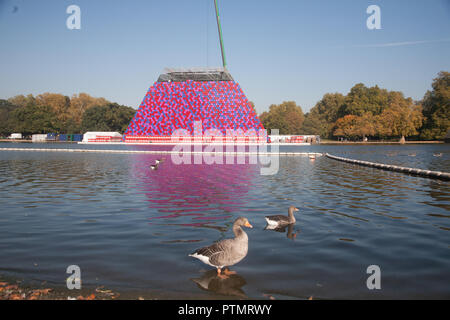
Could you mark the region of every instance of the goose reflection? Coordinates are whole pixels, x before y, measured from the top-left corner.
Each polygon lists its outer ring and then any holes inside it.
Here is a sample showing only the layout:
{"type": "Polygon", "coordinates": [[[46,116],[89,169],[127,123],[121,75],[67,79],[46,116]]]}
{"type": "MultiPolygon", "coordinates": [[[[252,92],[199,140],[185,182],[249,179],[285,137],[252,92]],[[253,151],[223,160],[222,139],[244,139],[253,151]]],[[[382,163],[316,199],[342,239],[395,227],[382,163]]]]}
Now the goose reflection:
{"type": "Polygon", "coordinates": [[[293,240],[296,238],[298,232],[297,230],[294,234],[294,224],[288,224],[290,225],[279,227],[278,227],[270,225],[266,225],[266,228],[265,226],[264,230],[268,230],[284,233],[286,232],[286,237],[293,240]]]}
{"type": "Polygon", "coordinates": [[[190,279],[201,289],[207,291],[212,292],[216,294],[230,296],[234,296],[242,298],[248,298],[244,291],[241,289],[246,283],[245,279],[241,276],[237,274],[232,274],[225,278],[220,278],[215,270],[210,270],[202,274],[201,278],[194,278],[190,279]]]}

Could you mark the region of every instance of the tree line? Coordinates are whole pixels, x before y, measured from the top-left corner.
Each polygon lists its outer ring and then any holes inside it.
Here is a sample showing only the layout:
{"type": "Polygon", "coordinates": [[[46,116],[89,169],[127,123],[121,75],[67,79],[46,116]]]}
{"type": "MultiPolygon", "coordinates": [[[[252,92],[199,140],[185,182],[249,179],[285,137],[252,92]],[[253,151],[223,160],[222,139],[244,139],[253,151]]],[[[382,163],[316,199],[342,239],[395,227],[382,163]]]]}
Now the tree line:
{"type": "Polygon", "coordinates": [[[0,99],[0,135],[5,136],[14,132],[18,132],[27,135],[38,133],[68,133],[72,134],[81,133],[88,131],[117,131],[123,133],[137,110],[130,107],[111,102],[103,98],[97,98],[85,93],[76,94],[70,97],[55,93],[45,93],[36,96],[30,95],[20,95],[4,100],[0,99]]]}
{"type": "MultiPolygon", "coordinates": [[[[339,93],[327,93],[308,113],[304,114],[301,107],[290,101],[270,106],[269,110],[260,114],[260,119],[266,129],[277,128],[280,134],[298,135],[303,134],[319,135],[323,138],[333,139],[344,138],[353,140],[366,138],[377,139],[401,138],[413,136],[423,140],[443,139],[450,127],[450,73],[442,71],[433,81],[432,90],[427,92],[421,101],[414,101],[410,98],[406,98],[401,92],[382,89],[377,86],[367,88],[362,82],[352,87],[347,95],[339,93]]],[[[123,133],[136,112],[134,108],[113,103],[103,98],[97,98],[84,93],[77,94],[70,97],[55,93],[46,93],[35,96],[31,95],[20,95],[4,100],[0,99],[0,135],[4,136],[14,132],[19,132],[25,135],[36,133],[83,133],[87,131],[117,131],[123,133]]],[[[255,110],[253,102],[250,106],[255,110]]]]}
{"type": "Polygon", "coordinates": [[[300,107],[291,101],[276,105],[271,105],[268,111],[261,113],[260,118],[265,128],[278,128],[281,134],[304,134],[319,135],[323,138],[333,139],[342,138],[353,140],[368,138],[377,139],[403,138],[413,136],[419,139],[426,140],[443,139],[450,127],[450,73],[442,71],[433,81],[432,90],[427,92],[421,101],[414,101],[410,98],[405,98],[402,92],[384,90],[376,86],[367,88],[362,82],[352,87],[347,95],[339,93],[328,93],[305,115],[300,107]]]}

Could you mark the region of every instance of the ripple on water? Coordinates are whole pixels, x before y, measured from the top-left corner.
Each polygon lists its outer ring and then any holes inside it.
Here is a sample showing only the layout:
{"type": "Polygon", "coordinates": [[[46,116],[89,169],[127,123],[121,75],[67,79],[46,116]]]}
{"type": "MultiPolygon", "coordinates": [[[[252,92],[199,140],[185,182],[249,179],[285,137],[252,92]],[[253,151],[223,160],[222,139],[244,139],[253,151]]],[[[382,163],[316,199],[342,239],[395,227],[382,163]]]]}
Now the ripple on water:
{"type": "MultiPolygon", "coordinates": [[[[81,265],[85,285],[107,285],[124,289],[148,289],[181,293],[191,296],[207,292],[215,297],[229,296],[267,299],[271,296],[283,298],[440,298],[449,297],[450,263],[449,249],[450,211],[450,183],[357,166],[319,157],[314,162],[305,157],[281,157],[278,175],[260,176],[258,165],[175,165],[168,159],[155,172],[147,168],[158,156],[137,154],[85,154],[0,152],[0,257],[0,271],[64,286],[66,266],[73,264],[81,265]],[[194,249],[231,236],[231,224],[239,215],[248,217],[254,228],[247,231],[250,240],[248,257],[234,267],[239,277],[226,284],[217,282],[209,267],[187,256],[194,249]],[[287,214],[287,207],[292,204],[300,208],[295,226],[277,231],[265,230],[264,215],[287,214]],[[379,265],[382,271],[383,290],[375,293],[366,289],[367,267],[373,264],[379,265]]],[[[449,146],[409,146],[320,146],[302,147],[302,151],[326,152],[357,159],[430,169],[448,171],[450,156],[449,146]],[[443,152],[442,157],[433,157],[433,152],[443,152]]]]}

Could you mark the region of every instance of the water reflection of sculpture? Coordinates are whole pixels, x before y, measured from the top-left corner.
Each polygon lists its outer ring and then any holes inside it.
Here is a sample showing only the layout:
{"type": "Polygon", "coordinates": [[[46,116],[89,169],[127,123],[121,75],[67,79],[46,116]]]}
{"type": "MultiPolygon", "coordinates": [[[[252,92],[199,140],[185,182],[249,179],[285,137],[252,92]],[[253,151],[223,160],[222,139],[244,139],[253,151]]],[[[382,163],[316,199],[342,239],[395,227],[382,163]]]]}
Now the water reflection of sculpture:
{"type": "Polygon", "coordinates": [[[257,165],[244,164],[181,164],[177,165],[173,163],[170,156],[166,156],[166,161],[155,171],[149,170],[149,165],[154,163],[159,155],[136,155],[133,159],[133,170],[132,175],[136,182],[134,187],[140,192],[144,192],[150,208],[157,209],[158,214],[150,217],[152,224],[165,224],[212,228],[224,231],[228,228],[216,225],[216,221],[228,221],[227,226],[233,219],[233,213],[240,210],[250,186],[252,178],[259,173],[257,165]],[[175,221],[169,223],[169,219],[175,221]]]}

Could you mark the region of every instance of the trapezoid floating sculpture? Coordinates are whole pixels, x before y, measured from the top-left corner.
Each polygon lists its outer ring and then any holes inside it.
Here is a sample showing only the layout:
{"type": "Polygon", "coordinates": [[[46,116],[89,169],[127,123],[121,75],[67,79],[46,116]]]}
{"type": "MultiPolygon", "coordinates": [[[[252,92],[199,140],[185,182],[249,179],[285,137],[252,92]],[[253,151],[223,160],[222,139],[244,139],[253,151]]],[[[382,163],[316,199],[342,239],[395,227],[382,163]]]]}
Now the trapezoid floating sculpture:
{"type": "MultiPolygon", "coordinates": [[[[217,141],[223,140],[232,129],[235,137],[233,141],[249,141],[249,137],[257,137],[257,142],[266,142],[267,137],[263,126],[239,85],[224,68],[219,68],[214,69],[166,69],[166,73],[162,74],[154,85],[150,87],[139,108],[124,134],[125,142],[140,142],[144,143],[153,142],[171,142],[179,129],[184,129],[192,138],[199,134],[194,129],[195,123],[201,123],[201,136],[208,132],[214,131],[218,134],[213,138],[217,141]]],[[[209,141],[212,135],[208,135],[209,141]]]]}

